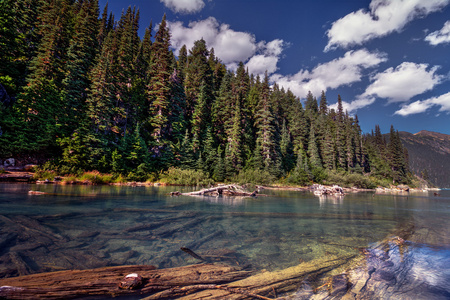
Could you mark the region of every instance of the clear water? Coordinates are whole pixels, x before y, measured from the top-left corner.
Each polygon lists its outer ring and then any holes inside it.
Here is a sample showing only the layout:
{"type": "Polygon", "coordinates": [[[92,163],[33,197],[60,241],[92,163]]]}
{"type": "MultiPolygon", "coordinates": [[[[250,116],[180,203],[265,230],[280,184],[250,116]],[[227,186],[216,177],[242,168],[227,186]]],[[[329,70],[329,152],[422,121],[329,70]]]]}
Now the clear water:
{"type": "MultiPolygon", "coordinates": [[[[427,263],[426,273],[431,269],[434,253],[447,263],[450,246],[450,190],[441,190],[439,198],[430,193],[422,192],[394,195],[365,192],[348,194],[343,198],[319,198],[311,193],[294,191],[264,190],[260,192],[269,195],[256,198],[224,198],[183,196],[173,197],[167,195],[172,191],[190,191],[192,188],[168,187],[67,186],[54,185],[0,184],[0,278],[32,273],[70,269],[80,269],[129,264],[149,264],[162,268],[186,265],[200,262],[179,249],[185,246],[209,261],[216,261],[243,266],[256,270],[279,270],[326,255],[348,256],[352,254],[359,255],[361,248],[368,247],[390,235],[395,235],[404,228],[414,227],[415,234],[410,239],[420,250],[418,257],[427,263]],[[46,195],[28,195],[29,189],[50,193],[46,195]],[[423,247],[437,247],[439,251],[423,251],[423,247]]],[[[450,277],[449,272],[435,275],[450,277]]],[[[416,273],[420,271],[420,267],[414,267],[416,273]]]]}

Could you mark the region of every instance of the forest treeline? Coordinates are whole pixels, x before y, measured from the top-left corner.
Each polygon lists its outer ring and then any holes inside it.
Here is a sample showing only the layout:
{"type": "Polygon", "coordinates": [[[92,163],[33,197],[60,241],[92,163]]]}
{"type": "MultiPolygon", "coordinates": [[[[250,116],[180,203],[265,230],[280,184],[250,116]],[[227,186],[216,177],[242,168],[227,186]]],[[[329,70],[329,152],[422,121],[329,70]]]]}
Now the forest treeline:
{"type": "Polygon", "coordinates": [[[314,182],[343,183],[365,187],[383,182],[406,183],[410,181],[407,155],[396,130],[392,126],[388,143],[383,137],[378,125],[371,134],[362,135],[357,116],[350,116],[344,110],[339,96],[337,110],[329,109],[324,91],[318,98],[309,92],[303,103],[291,92],[270,81],[267,75],[261,77],[249,74],[242,62],[235,71],[229,71],[203,40],[197,40],[191,50],[183,46],[176,57],[170,47],[170,33],[164,16],[156,30],[149,24],[142,39],[138,35],[140,11],[130,7],[117,19],[106,7],[101,14],[97,0],[2,0],[0,4],[0,90],[3,90],[0,107],[0,157],[43,162],[63,175],[91,170],[122,175],[131,180],[140,180],[192,170],[217,182],[240,178],[283,181],[294,184],[308,184],[314,182]]]}

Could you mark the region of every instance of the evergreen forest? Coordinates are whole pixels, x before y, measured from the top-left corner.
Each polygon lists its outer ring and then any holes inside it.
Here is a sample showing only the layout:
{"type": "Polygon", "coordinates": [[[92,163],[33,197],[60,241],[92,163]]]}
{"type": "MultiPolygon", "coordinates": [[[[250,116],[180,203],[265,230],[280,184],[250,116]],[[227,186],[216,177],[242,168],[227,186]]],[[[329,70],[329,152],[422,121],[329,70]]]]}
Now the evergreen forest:
{"type": "Polygon", "coordinates": [[[244,181],[257,183],[282,182],[288,184],[335,183],[349,186],[370,187],[411,182],[406,149],[402,146],[398,132],[392,126],[388,139],[384,138],[377,125],[372,133],[362,134],[357,116],[350,116],[344,109],[339,95],[337,110],[329,109],[325,92],[320,95],[307,94],[303,100],[269,80],[267,73],[263,76],[250,75],[242,62],[236,70],[229,70],[206,44],[204,40],[197,40],[191,50],[183,46],[176,57],[171,48],[171,35],[164,15],[158,26],[148,24],[143,37],[138,36],[140,10],[130,7],[118,18],[109,12],[107,6],[101,11],[97,0],[1,0],[0,5],[0,160],[12,157],[22,163],[36,163],[61,175],[75,174],[93,170],[136,181],[154,180],[186,174],[190,177],[201,177],[209,182],[244,181]]]}

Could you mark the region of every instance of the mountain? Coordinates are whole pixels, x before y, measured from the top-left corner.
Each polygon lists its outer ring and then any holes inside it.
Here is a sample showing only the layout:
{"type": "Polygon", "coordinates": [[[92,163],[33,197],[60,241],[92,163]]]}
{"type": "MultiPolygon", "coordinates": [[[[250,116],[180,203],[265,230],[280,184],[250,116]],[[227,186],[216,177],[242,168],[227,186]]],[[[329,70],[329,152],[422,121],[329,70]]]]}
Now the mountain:
{"type": "Polygon", "coordinates": [[[428,177],[429,181],[439,187],[446,188],[450,187],[450,135],[427,131],[424,130],[414,134],[406,132],[399,132],[403,145],[408,149],[409,157],[410,169],[416,174],[423,177],[428,177]]]}

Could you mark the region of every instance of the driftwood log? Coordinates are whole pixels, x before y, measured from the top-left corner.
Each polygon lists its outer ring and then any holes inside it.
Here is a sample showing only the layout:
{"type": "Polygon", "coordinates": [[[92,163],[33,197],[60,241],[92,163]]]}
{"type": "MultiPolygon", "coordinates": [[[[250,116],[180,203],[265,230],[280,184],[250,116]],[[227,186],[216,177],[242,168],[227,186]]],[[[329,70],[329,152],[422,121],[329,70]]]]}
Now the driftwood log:
{"type": "Polygon", "coordinates": [[[147,300],[162,299],[274,299],[280,294],[297,290],[304,280],[313,281],[328,272],[347,264],[355,255],[345,257],[339,257],[331,256],[311,262],[304,262],[296,266],[273,272],[261,272],[252,276],[250,271],[246,271],[241,268],[218,264],[202,264],[166,269],[156,269],[152,266],[144,265],[109,267],[95,269],[51,272],[0,279],[0,298],[9,299],[69,299],[94,296],[98,297],[102,296],[113,297],[129,295],[138,295],[147,300]],[[120,289],[119,286],[126,275],[135,273],[142,277],[142,285],[134,289],[120,289]]]}
{"type": "MultiPolygon", "coordinates": [[[[353,259],[358,255],[350,255],[345,257],[328,256],[311,262],[304,262],[296,266],[277,271],[269,272],[262,272],[246,278],[227,284],[222,285],[218,288],[210,289],[197,289],[197,293],[178,298],[183,300],[194,299],[259,299],[275,299],[286,293],[293,292],[299,289],[305,280],[312,282],[325,275],[332,270],[336,270],[347,265],[353,259]],[[245,292],[243,293],[234,292],[238,290],[245,292]]],[[[141,300],[165,299],[159,296],[165,293],[161,292],[145,298],[141,300]]]]}
{"type": "Polygon", "coordinates": [[[220,186],[204,189],[197,191],[185,193],[180,193],[181,195],[198,196],[217,196],[221,195],[226,196],[243,196],[256,197],[258,193],[256,190],[252,192],[248,192],[243,189],[242,187],[235,185],[224,185],[220,186]]]}
{"type": "Polygon", "coordinates": [[[201,264],[167,269],[157,269],[153,266],[145,265],[119,266],[85,270],[62,271],[29,275],[0,279],[0,299],[69,299],[92,296],[106,296],[111,297],[127,295],[148,295],[158,292],[172,289],[201,284],[220,284],[242,279],[250,275],[250,271],[245,271],[231,266],[208,264],[201,264]],[[131,273],[138,273],[143,279],[142,287],[135,289],[120,289],[119,285],[125,276],[131,273]]]}

